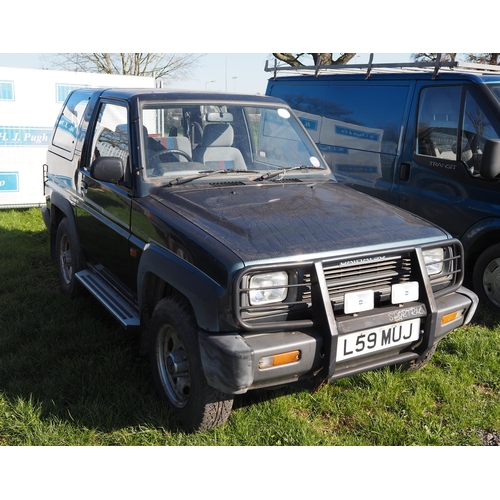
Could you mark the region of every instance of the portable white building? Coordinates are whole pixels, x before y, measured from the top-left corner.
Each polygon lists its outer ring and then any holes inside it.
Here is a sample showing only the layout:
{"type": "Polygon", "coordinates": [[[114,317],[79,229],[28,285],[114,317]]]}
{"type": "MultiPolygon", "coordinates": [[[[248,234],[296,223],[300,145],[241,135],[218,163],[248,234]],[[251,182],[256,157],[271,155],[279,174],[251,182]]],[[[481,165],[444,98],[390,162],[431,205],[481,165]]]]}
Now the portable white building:
{"type": "Polygon", "coordinates": [[[89,73],[0,67],[0,208],[39,206],[45,202],[43,194],[43,166],[45,162],[48,143],[50,139],[53,127],[65,99],[72,89],[84,87],[120,87],[155,88],[155,78],[120,75],[113,75],[89,73]]]}

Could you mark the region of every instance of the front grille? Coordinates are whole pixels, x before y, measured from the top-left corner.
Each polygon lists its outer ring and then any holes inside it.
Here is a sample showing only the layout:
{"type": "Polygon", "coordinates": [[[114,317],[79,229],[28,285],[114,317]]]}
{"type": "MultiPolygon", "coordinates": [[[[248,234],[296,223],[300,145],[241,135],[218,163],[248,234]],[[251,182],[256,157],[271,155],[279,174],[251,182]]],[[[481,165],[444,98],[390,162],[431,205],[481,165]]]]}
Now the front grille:
{"type": "MultiPolygon", "coordinates": [[[[360,263],[328,265],[324,266],[324,273],[330,297],[335,309],[342,309],[344,301],[344,294],[362,290],[373,290],[378,304],[390,299],[391,285],[411,281],[411,260],[409,256],[396,256],[390,259],[374,261],[365,261],[360,263]]],[[[303,301],[311,302],[311,273],[305,273],[303,280],[305,287],[302,297],[303,301]]]]}

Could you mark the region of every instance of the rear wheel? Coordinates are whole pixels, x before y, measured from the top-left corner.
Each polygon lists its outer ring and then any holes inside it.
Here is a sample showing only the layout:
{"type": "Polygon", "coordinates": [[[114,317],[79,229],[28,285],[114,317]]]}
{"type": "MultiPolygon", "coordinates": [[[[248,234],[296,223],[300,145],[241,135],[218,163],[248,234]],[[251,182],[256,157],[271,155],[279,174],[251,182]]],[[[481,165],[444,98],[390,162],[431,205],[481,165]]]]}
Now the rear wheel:
{"type": "Polygon", "coordinates": [[[152,374],[156,390],[163,401],[167,403],[183,427],[190,431],[204,430],[223,424],[229,417],[233,402],[232,396],[221,392],[209,386],[203,373],[198,340],[198,329],[189,305],[184,300],[174,297],[168,297],[159,301],[152,315],[150,330],[150,344],[149,349],[152,374]]]}
{"type": "Polygon", "coordinates": [[[473,287],[475,292],[478,296],[481,304],[482,303],[495,312],[500,312],[500,244],[495,244],[485,250],[476,261],[473,271],[473,287]]]}
{"type": "Polygon", "coordinates": [[[79,271],[83,269],[82,261],[76,238],[66,217],[60,223],[57,230],[56,237],[57,263],[59,279],[61,288],[64,293],[73,297],[79,294],[81,290],[81,286],[75,275],[79,271]]]}

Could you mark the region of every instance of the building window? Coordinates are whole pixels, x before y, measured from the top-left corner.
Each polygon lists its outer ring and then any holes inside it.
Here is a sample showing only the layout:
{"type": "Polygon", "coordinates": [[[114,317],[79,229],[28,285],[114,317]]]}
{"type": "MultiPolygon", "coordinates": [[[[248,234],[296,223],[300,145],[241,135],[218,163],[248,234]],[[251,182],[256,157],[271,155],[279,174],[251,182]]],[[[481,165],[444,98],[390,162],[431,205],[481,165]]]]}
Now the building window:
{"type": "Polygon", "coordinates": [[[10,101],[14,101],[14,83],[11,81],[0,81],[0,100],[10,101]]]}
{"type": "Polygon", "coordinates": [[[56,84],[56,99],[58,103],[62,103],[64,102],[71,91],[81,88],[88,87],[87,85],[82,85],[62,84],[56,84]]]}

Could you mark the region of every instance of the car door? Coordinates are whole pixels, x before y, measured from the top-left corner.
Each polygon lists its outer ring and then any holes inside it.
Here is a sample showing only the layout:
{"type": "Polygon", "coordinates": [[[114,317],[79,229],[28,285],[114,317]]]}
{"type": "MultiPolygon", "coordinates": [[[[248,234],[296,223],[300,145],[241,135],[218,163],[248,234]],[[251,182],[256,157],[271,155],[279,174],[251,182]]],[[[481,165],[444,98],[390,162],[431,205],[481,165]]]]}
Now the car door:
{"type": "Polygon", "coordinates": [[[500,130],[499,123],[477,86],[462,84],[423,85],[418,96],[418,104],[410,121],[399,178],[399,202],[400,206],[437,224],[449,231],[454,236],[460,238],[477,222],[490,216],[499,216],[498,201],[499,181],[486,179],[481,176],[482,153],[486,139],[498,139],[500,130]]]}
{"type": "Polygon", "coordinates": [[[88,156],[88,165],[82,165],[80,170],[82,190],[81,194],[82,200],[77,212],[77,222],[81,243],[88,262],[111,281],[117,281],[133,288],[135,284],[130,282],[128,273],[129,259],[128,240],[130,236],[130,217],[132,193],[131,187],[127,181],[130,177],[130,145],[127,106],[109,101],[103,101],[100,106],[96,120],[92,130],[92,154],[88,156]],[[119,159],[123,167],[124,177],[110,180],[107,175],[100,175],[100,179],[108,177],[108,181],[100,180],[93,172],[92,164],[101,158],[119,159]]]}

